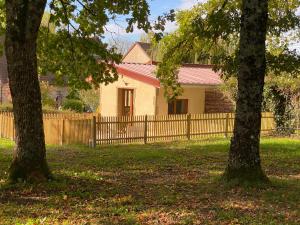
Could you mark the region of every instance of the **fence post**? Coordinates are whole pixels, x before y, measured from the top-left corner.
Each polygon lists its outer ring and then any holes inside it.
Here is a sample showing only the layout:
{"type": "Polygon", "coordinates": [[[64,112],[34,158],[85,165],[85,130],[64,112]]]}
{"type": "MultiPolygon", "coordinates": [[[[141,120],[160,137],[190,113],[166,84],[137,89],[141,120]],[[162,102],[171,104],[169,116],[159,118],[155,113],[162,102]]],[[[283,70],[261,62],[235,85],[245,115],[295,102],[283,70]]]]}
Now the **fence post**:
{"type": "Polygon", "coordinates": [[[148,121],[148,117],[149,116],[145,115],[144,128],[144,144],[147,144],[147,131],[148,121]]]}
{"type": "Polygon", "coordinates": [[[225,138],[228,138],[228,133],[229,119],[229,113],[226,114],[225,127],[225,138]]]}
{"type": "Polygon", "coordinates": [[[186,130],[187,139],[190,140],[190,136],[192,135],[190,135],[191,125],[191,114],[187,114],[187,132],[186,130]]]}
{"type": "Polygon", "coordinates": [[[96,116],[93,116],[92,125],[92,148],[96,148],[96,116]]]}

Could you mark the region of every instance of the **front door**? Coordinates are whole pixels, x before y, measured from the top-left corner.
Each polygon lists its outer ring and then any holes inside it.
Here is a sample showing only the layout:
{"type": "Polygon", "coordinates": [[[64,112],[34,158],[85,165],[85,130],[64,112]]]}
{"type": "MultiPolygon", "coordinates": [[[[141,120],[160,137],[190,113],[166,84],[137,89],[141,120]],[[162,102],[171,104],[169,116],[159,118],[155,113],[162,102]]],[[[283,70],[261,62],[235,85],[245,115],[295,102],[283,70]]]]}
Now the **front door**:
{"type": "Polygon", "coordinates": [[[132,89],[119,89],[119,109],[119,114],[122,116],[133,116],[134,108],[134,100],[133,96],[134,94],[134,90],[132,89]]]}

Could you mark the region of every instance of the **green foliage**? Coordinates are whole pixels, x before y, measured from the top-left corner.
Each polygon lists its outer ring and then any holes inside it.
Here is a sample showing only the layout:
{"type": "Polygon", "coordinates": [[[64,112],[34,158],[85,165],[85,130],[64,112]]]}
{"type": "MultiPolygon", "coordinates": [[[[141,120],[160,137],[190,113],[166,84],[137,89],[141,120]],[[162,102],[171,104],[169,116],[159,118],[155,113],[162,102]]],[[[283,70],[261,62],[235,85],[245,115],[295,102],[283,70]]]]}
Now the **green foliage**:
{"type": "MultiPolygon", "coordinates": [[[[115,20],[118,15],[124,15],[128,24],[127,28],[127,32],[132,32],[135,26],[146,31],[151,27],[148,18],[150,13],[148,4],[146,0],[127,0],[123,1],[117,0],[108,1],[98,0],[53,0],[49,2],[49,12],[45,12],[39,32],[38,45],[38,65],[40,74],[44,74],[51,72],[56,75],[57,81],[60,84],[66,85],[76,89],[89,89],[92,85],[97,86],[101,83],[109,84],[117,79],[117,72],[113,65],[121,61],[122,56],[116,47],[110,47],[103,41],[105,32],[107,32],[107,24],[115,20]],[[87,77],[92,77],[91,83],[86,81],[87,77]]],[[[0,36],[4,32],[5,20],[4,0],[0,0],[0,36]]]]}
{"type": "Polygon", "coordinates": [[[65,99],[62,106],[63,110],[69,110],[80,113],[84,111],[84,105],[81,100],[73,99],[65,99]]]}
{"type": "MultiPolygon", "coordinates": [[[[43,105],[43,113],[69,113],[73,111],[67,110],[59,110],[52,106],[47,105],[43,105]]],[[[13,110],[13,105],[10,103],[6,103],[4,104],[0,104],[0,111],[5,111],[12,112],[13,110]]]]}
{"type": "Polygon", "coordinates": [[[43,107],[47,106],[49,107],[53,107],[53,109],[56,105],[56,103],[54,99],[51,95],[50,92],[51,94],[51,86],[46,82],[41,82],[40,85],[41,93],[42,103],[43,107]]]}
{"type": "Polygon", "coordinates": [[[5,13],[5,0],[0,0],[0,37],[5,31],[5,22],[6,20],[5,15],[4,11],[5,13]]]}
{"type": "Polygon", "coordinates": [[[65,111],[60,110],[53,106],[45,105],[42,106],[43,113],[59,113],[70,112],[66,110],[63,110],[65,111]]]}
{"type": "MultiPolygon", "coordinates": [[[[295,76],[291,74],[286,74],[279,76],[271,75],[269,74],[265,82],[264,92],[263,111],[269,111],[274,113],[277,134],[286,135],[293,133],[295,131],[292,129],[295,118],[299,112],[299,103],[297,98],[299,95],[300,79],[299,75],[295,76]]],[[[236,102],[237,98],[237,77],[230,77],[221,85],[220,89],[224,94],[235,102],[236,102]]]]}
{"type": "Polygon", "coordinates": [[[109,45],[103,42],[103,38],[106,31],[106,25],[118,15],[125,15],[126,19],[128,23],[127,32],[132,32],[135,24],[140,29],[148,30],[151,26],[148,20],[149,12],[149,7],[146,0],[130,0],[122,1],[116,0],[110,1],[94,0],[90,1],[84,0],[77,1],[69,0],[65,1],[59,0],[50,2],[50,23],[56,26],[55,32],[50,32],[45,26],[40,29],[38,44],[38,56],[40,73],[52,72],[56,74],[58,82],[65,83],[72,88],[79,89],[88,89],[93,85],[97,87],[101,82],[107,84],[117,79],[117,72],[113,65],[120,62],[122,57],[117,48],[109,45]],[[92,77],[91,82],[86,81],[87,77],[92,77]]]}
{"type": "Polygon", "coordinates": [[[264,105],[263,103],[264,108],[270,111],[274,112],[274,116],[276,125],[276,130],[278,134],[283,135],[288,135],[294,133],[293,124],[295,115],[298,109],[295,109],[293,105],[293,98],[295,97],[291,91],[290,90],[286,91],[284,91],[278,86],[267,83],[267,84],[264,90],[264,105]]]}
{"type": "Polygon", "coordinates": [[[6,111],[11,112],[13,109],[13,105],[10,103],[3,103],[5,104],[0,104],[0,111],[6,111]]]}
{"type": "Polygon", "coordinates": [[[74,89],[72,89],[72,91],[71,89],[66,97],[68,99],[73,99],[80,100],[80,96],[78,90],[74,89]]]}
{"type": "Polygon", "coordinates": [[[42,19],[41,23],[41,27],[49,29],[48,30],[48,32],[53,33],[55,33],[55,29],[56,29],[55,25],[50,21],[51,15],[49,12],[45,11],[43,16],[42,19]]]}
{"type": "MultiPolygon", "coordinates": [[[[179,26],[176,31],[165,36],[161,41],[162,62],[160,65],[157,73],[159,78],[168,91],[167,95],[175,96],[180,94],[180,86],[176,80],[176,71],[181,63],[200,62],[198,63],[208,62],[215,65],[214,69],[221,71],[224,80],[237,75],[238,60],[237,56],[239,44],[238,42],[239,38],[241,13],[241,0],[227,1],[210,0],[205,3],[199,3],[190,10],[182,11],[177,14],[176,20],[179,26]]],[[[291,73],[295,75],[300,73],[300,58],[297,53],[288,49],[289,43],[299,39],[300,23],[300,17],[296,14],[297,10],[300,6],[300,2],[296,0],[280,1],[282,0],[271,0],[269,6],[268,38],[267,45],[267,60],[268,74],[272,73],[279,77],[283,73],[291,73]]]]}
{"type": "Polygon", "coordinates": [[[225,95],[227,97],[234,102],[238,101],[237,100],[237,92],[238,94],[237,85],[237,78],[235,77],[229,77],[220,87],[220,89],[225,95]]]}
{"type": "Polygon", "coordinates": [[[87,108],[93,110],[91,111],[96,112],[98,108],[100,99],[100,94],[98,89],[90,89],[88,90],[81,90],[79,91],[79,95],[81,100],[87,108]]]}

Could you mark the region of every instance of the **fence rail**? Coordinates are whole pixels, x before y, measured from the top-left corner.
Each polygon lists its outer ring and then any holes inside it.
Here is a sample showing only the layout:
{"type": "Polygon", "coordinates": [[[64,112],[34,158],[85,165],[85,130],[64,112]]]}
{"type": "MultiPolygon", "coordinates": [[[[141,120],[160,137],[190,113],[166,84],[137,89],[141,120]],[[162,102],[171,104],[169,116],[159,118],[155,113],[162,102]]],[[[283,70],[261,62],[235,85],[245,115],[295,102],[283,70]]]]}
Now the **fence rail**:
{"type": "MultiPolygon", "coordinates": [[[[142,143],[177,140],[187,140],[203,138],[218,137],[222,136],[227,137],[232,134],[234,122],[234,113],[217,113],[215,114],[196,114],[178,115],[156,116],[143,116],[121,117],[101,117],[93,122],[93,146],[100,144],[111,144],[134,143],[142,143]]],[[[274,119],[272,113],[266,112],[262,114],[262,119],[261,130],[262,134],[267,134],[274,130],[274,119]]]]}

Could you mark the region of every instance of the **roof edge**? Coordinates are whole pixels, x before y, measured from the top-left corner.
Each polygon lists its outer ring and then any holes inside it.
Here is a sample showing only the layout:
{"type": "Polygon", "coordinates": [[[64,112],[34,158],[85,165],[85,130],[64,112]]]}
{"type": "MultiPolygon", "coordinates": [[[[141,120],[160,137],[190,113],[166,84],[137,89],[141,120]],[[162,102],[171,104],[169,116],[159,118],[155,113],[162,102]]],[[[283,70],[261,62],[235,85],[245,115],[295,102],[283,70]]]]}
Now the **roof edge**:
{"type": "Polygon", "coordinates": [[[131,78],[142,82],[153,86],[157,88],[160,88],[160,81],[158,79],[149,77],[144,75],[140,73],[135,72],[127,69],[116,66],[117,72],[123,75],[131,78]]]}

